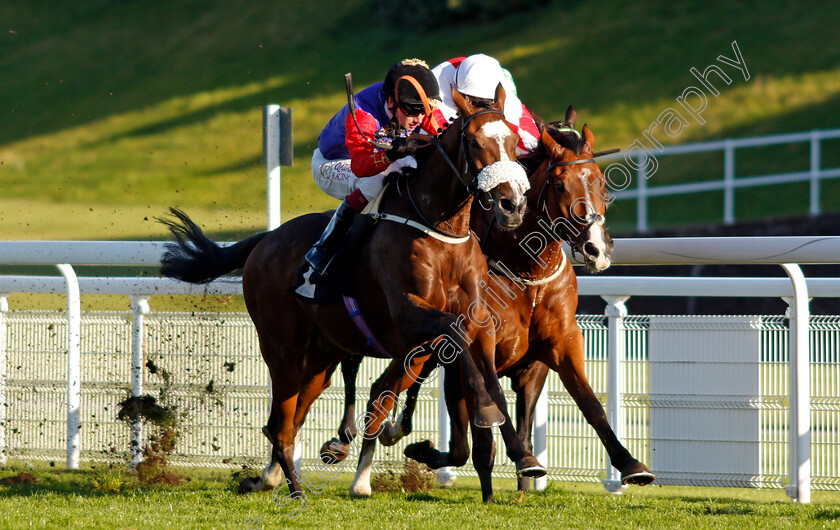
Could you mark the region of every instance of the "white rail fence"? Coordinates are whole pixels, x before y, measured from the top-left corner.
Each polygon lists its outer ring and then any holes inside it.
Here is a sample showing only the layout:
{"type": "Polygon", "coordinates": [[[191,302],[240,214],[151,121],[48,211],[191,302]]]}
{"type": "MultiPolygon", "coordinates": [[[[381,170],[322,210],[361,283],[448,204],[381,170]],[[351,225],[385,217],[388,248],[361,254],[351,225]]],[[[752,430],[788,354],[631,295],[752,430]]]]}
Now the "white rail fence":
{"type": "Polygon", "coordinates": [[[631,171],[635,172],[636,187],[632,189],[623,189],[611,191],[616,200],[636,200],[637,206],[636,228],[640,233],[649,230],[648,215],[648,198],[723,190],[723,221],[728,224],[735,223],[735,191],[742,188],[802,182],[809,182],[809,213],[816,216],[821,212],[820,185],[822,180],[840,177],[840,167],[822,168],[823,140],[840,139],[840,129],[832,129],[786,134],[695,143],[664,147],[650,151],[635,149],[623,155],[613,155],[602,157],[605,163],[613,163],[617,160],[624,160],[624,165],[611,170],[609,164],[604,170],[615,174],[610,180],[617,186],[627,186],[632,180],[631,171]],[[744,177],[736,177],[736,150],[746,148],[799,143],[809,143],[809,168],[803,171],[744,177]],[[671,156],[718,151],[723,153],[723,174],[721,180],[654,186],[649,185],[651,167],[658,163],[653,159],[664,156],[671,156]]]}
{"type": "MultiPolygon", "coordinates": [[[[616,240],[616,263],[780,263],[793,279],[700,279],[580,277],[580,294],[604,296],[608,303],[606,317],[583,316],[579,319],[587,339],[587,370],[596,392],[606,402],[611,423],[631,452],[650,463],[662,483],[687,484],[785,486],[790,497],[808,503],[811,487],[837,489],[840,362],[837,358],[838,328],[835,319],[809,319],[808,296],[840,296],[838,279],[810,279],[807,286],[795,263],[833,263],[840,257],[840,238],[822,238],[712,238],[616,240]],[[684,317],[676,319],[628,316],[624,304],[628,297],[665,294],[687,296],[782,296],[790,303],[787,328],[783,317],[718,318],[684,317]],[[735,361],[708,355],[726,348],[746,356],[735,361]],[[676,390],[660,383],[678,378],[686,383],[676,390]],[[728,373],[742,374],[728,385],[717,384],[728,373]],[[712,391],[690,382],[709,380],[712,391]],[[707,426],[701,434],[685,428],[707,426]],[[811,398],[811,385],[821,393],[811,398]]],[[[123,457],[131,443],[142,444],[143,427],[116,422],[116,404],[129,394],[156,393],[162,382],[151,374],[147,364],[166,369],[173,377],[173,397],[188,414],[177,462],[216,466],[263,458],[267,445],[259,430],[266,418],[267,378],[249,320],[241,315],[199,315],[149,314],[146,299],[153,294],[238,294],[239,284],[218,281],[205,288],[158,279],[76,279],[70,266],[61,266],[64,278],[2,278],[0,289],[0,401],[9,405],[0,409],[0,448],[28,458],[55,458],[63,453],[56,444],[66,440],[67,467],[77,467],[81,451],[90,459],[123,457]],[[6,293],[24,291],[59,292],[69,289],[67,315],[9,312],[6,293]],[[82,293],[131,295],[133,312],[81,316],[78,299],[82,293]]],[[[550,379],[540,417],[548,420],[536,430],[535,450],[554,478],[601,480],[614,490],[617,478],[608,466],[599,443],[555,378],[550,379]]],[[[157,264],[161,250],[160,243],[0,242],[0,261],[7,263],[57,263],[125,265],[157,264]]],[[[322,440],[332,436],[341,414],[342,391],[334,388],[316,403],[306,424],[304,462],[314,458],[322,440]]],[[[438,436],[438,391],[428,387],[420,398],[414,440],[438,436]]],[[[360,403],[367,401],[363,393],[385,365],[365,361],[360,379],[360,403]]],[[[404,445],[380,452],[379,466],[394,465],[404,445]]],[[[499,470],[513,469],[500,457],[499,470]]]]}

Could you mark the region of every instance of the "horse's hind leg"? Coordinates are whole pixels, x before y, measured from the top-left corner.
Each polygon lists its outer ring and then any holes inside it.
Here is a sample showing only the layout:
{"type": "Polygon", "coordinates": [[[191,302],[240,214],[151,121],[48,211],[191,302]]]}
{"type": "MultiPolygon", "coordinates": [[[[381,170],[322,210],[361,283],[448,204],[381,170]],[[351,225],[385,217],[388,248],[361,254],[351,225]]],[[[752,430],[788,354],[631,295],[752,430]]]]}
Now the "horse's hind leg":
{"type": "MultiPolygon", "coordinates": [[[[549,369],[543,362],[535,361],[511,374],[512,388],[516,394],[517,435],[529,453],[533,454],[532,432],[534,416],[537,401],[545,383],[549,369]]],[[[526,491],[530,489],[530,477],[519,477],[519,491],[526,491]]]]}
{"type": "Polygon", "coordinates": [[[245,478],[239,487],[241,493],[272,489],[280,483],[284,474],[289,487],[291,496],[302,495],[302,490],[298,479],[296,475],[293,461],[295,430],[294,419],[298,400],[297,385],[293,381],[283,380],[278,376],[272,378],[272,388],[273,394],[271,411],[268,424],[264,430],[272,444],[271,459],[258,478],[245,478]]]}
{"type": "Polygon", "coordinates": [[[542,359],[554,370],[558,372],[565,387],[587,420],[597,433],[609,456],[612,465],[621,472],[622,483],[644,485],[651,483],[655,477],[645,465],[634,458],[618,439],[608,422],[605,411],[589,385],[584,369],[584,342],[582,334],[576,324],[568,336],[559,338],[557,343],[550,347],[554,350],[542,359]],[[560,348],[561,343],[566,348],[560,348]]]}
{"type": "MultiPolygon", "coordinates": [[[[296,365],[286,359],[300,359],[304,353],[286,349],[274,342],[263,333],[260,333],[260,348],[262,356],[268,367],[271,380],[272,398],[268,424],[263,430],[272,445],[270,461],[257,479],[247,478],[240,484],[240,492],[260,491],[273,488],[282,482],[283,474],[285,476],[292,498],[304,497],[294,466],[295,419],[303,375],[296,365]]],[[[258,331],[262,329],[258,324],[258,331]]]]}
{"type": "MultiPolygon", "coordinates": [[[[418,380],[413,382],[407,389],[406,398],[405,406],[395,421],[386,420],[383,425],[383,429],[378,438],[380,443],[385,446],[394,446],[398,441],[412,432],[412,423],[414,412],[416,408],[417,400],[422,384],[432,371],[437,365],[436,358],[432,357],[423,364],[418,380]]],[[[412,379],[403,377],[403,384],[412,379]]],[[[406,390],[405,388],[400,388],[401,392],[406,390]]]]}
{"type": "Polygon", "coordinates": [[[382,429],[384,421],[388,416],[397,400],[398,394],[402,388],[407,388],[416,380],[408,372],[415,374],[420,372],[423,363],[427,360],[429,356],[423,356],[418,358],[412,358],[412,363],[409,367],[405,367],[402,359],[397,359],[391,362],[386,370],[374,383],[371,388],[371,392],[364,423],[365,432],[356,473],[350,492],[351,496],[371,496],[370,476],[377,437],[382,429]],[[410,368],[407,372],[405,368],[410,368]]]}
{"type": "Polygon", "coordinates": [[[323,461],[329,465],[343,461],[350,452],[350,445],[357,433],[355,422],[355,409],[356,379],[363,357],[358,355],[349,355],[341,363],[341,368],[344,385],[344,414],[338,429],[338,436],[324,442],[319,453],[323,461]]]}
{"type": "Polygon", "coordinates": [[[404,451],[404,455],[433,469],[439,469],[443,467],[461,467],[467,462],[469,455],[468,432],[470,416],[468,412],[461,384],[460,366],[454,363],[446,367],[444,381],[446,402],[450,420],[450,438],[448,452],[442,452],[434,447],[433,443],[429,440],[409,444],[404,451]]]}

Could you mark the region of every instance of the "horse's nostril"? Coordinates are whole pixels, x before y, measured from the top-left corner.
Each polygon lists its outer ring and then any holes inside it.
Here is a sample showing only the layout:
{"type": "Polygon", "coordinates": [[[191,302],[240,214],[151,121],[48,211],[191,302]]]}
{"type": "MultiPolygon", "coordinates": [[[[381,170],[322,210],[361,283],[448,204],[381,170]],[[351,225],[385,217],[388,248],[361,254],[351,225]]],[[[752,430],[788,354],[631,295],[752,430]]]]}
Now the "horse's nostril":
{"type": "Polygon", "coordinates": [[[593,244],[591,243],[586,243],[583,248],[585,254],[589,256],[597,256],[599,255],[599,251],[597,247],[593,244]]]}
{"type": "Polygon", "coordinates": [[[504,198],[499,201],[499,205],[502,210],[506,212],[512,212],[514,209],[514,203],[509,199],[504,198]]]}

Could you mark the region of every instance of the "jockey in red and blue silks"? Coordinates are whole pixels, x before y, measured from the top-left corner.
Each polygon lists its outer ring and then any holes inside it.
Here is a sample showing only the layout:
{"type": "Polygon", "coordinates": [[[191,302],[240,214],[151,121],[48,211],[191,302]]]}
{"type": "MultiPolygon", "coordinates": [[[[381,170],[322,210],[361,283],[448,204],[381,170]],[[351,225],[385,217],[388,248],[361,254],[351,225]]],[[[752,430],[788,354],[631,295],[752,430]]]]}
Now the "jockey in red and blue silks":
{"type": "Polygon", "coordinates": [[[331,119],[318,137],[318,147],[313,154],[311,166],[313,176],[319,188],[332,197],[343,199],[321,237],[306,255],[306,260],[315,271],[324,274],[327,267],[356,214],[382,191],[385,175],[407,166],[416,168],[416,161],[407,148],[407,133],[424,131],[436,135],[445,121],[440,110],[432,109],[440,99],[439,85],[431,71],[425,63],[416,59],[407,59],[391,67],[384,81],[364,89],[355,96],[355,122],[347,104],[331,119]],[[389,144],[389,148],[381,149],[371,144],[369,140],[389,144]],[[425,93],[420,95],[417,86],[425,93]]]}
{"type": "Polygon", "coordinates": [[[447,120],[453,118],[457,113],[451,94],[452,85],[476,105],[492,103],[497,86],[501,83],[506,93],[504,113],[507,122],[520,137],[520,141],[517,147],[517,156],[525,155],[533,151],[539,144],[540,132],[531,114],[518,98],[516,88],[510,73],[502,67],[496,59],[483,54],[477,54],[467,57],[458,57],[442,63],[432,69],[441,89],[442,103],[439,108],[447,120]]]}

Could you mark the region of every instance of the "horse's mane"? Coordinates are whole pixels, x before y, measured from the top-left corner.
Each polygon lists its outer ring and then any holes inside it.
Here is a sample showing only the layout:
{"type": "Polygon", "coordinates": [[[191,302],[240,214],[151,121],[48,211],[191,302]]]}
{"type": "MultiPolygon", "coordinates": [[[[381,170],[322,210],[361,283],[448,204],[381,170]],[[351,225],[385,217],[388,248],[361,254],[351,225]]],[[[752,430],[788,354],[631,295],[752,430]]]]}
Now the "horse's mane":
{"type": "MultiPolygon", "coordinates": [[[[535,121],[541,132],[544,128],[554,140],[564,147],[573,150],[576,154],[580,154],[585,144],[585,140],[576,132],[571,124],[565,121],[561,120],[553,122],[545,122],[537,116],[535,116],[535,121]]],[[[546,159],[549,156],[542,142],[539,142],[537,147],[533,152],[519,157],[518,160],[525,168],[529,176],[533,175],[539,167],[546,159]]]]}
{"type": "Polygon", "coordinates": [[[573,150],[578,156],[585,145],[585,141],[570,123],[561,120],[556,122],[546,123],[545,127],[551,137],[557,142],[564,147],[573,150]]]}

